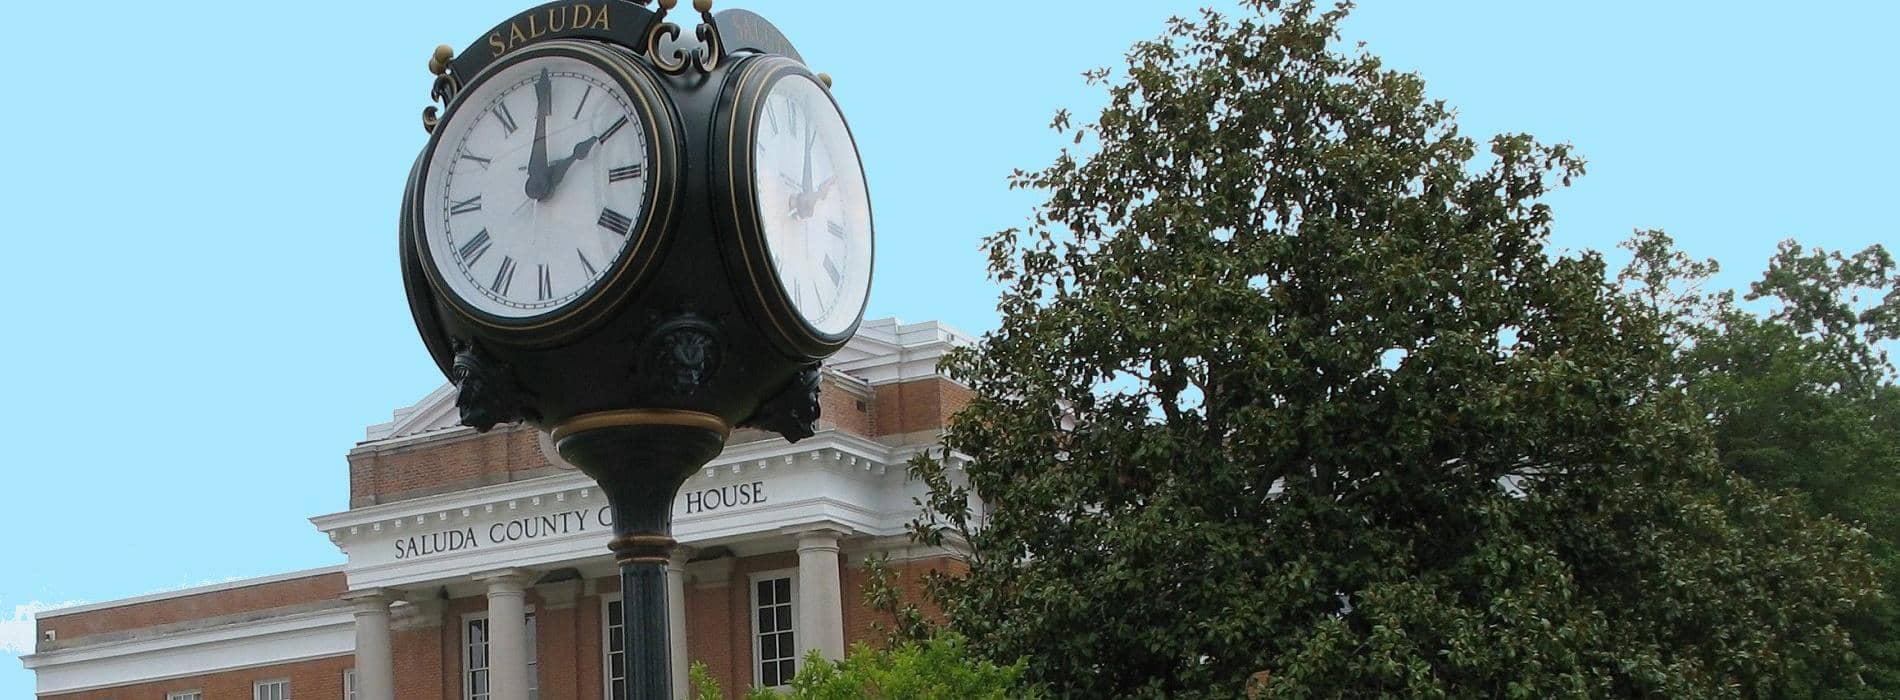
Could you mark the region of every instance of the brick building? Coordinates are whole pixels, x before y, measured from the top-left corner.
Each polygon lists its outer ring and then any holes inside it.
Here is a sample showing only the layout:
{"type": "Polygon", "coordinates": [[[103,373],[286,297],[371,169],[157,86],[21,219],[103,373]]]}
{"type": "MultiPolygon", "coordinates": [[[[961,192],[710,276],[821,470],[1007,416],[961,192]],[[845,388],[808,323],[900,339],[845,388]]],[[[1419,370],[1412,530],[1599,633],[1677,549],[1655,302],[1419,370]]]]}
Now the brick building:
{"type": "MultiPolygon", "coordinates": [[[[446,385],[368,432],[350,452],[348,510],[310,519],[346,556],[344,565],[45,612],[38,619],[38,648],[23,663],[35,672],[38,698],[64,700],[233,700],[336,699],[510,700],[487,691],[504,674],[522,674],[538,700],[606,699],[619,678],[618,576],[607,547],[611,521],[604,498],[587,477],[561,461],[544,435],[531,428],[502,426],[484,435],[457,425],[453,388],[446,385]],[[491,664],[491,650],[527,648],[525,664],[491,664]],[[393,676],[390,690],[376,689],[381,673],[393,676]]],[[[947,417],[967,400],[969,391],[937,374],[937,360],[968,337],[937,323],[902,324],[890,319],[865,322],[857,338],[825,366],[819,433],[794,445],[772,434],[739,429],[723,453],[687,482],[675,505],[675,535],[684,546],[668,568],[673,673],[682,698],[686,664],[704,661],[728,691],[783,683],[807,648],[836,658],[853,641],[871,638],[876,615],[862,603],[867,559],[886,556],[903,579],[955,563],[949,552],[915,546],[903,534],[921,487],[906,478],[905,461],[935,444],[947,417]]]]}

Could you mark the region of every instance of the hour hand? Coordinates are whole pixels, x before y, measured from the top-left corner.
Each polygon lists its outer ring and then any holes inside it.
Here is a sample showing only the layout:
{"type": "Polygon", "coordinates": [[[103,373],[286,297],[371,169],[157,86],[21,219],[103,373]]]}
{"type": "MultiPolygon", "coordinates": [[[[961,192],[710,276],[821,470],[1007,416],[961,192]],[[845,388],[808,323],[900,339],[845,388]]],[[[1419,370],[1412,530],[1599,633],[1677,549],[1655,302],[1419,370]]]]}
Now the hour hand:
{"type": "Polygon", "coordinates": [[[598,137],[590,137],[576,144],[570,156],[557,160],[547,166],[547,192],[551,194],[563,179],[566,173],[575,161],[586,158],[590,154],[592,149],[599,141],[598,137]]]}

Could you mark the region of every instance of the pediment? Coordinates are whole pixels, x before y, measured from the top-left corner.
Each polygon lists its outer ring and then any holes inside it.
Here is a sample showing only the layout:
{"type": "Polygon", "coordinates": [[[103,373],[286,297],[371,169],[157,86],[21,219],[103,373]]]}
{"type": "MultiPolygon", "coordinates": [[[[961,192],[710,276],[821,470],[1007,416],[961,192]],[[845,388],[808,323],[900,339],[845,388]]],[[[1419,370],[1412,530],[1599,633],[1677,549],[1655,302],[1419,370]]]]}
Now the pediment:
{"type": "Polygon", "coordinates": [[[390,422],[369,426],[366,430],[365,441],[375,441],[397,439],[461,427],[458,412],[455,405],[458,392],[455,386],[446,382],[415,404],[394,411],[390,422]]]}

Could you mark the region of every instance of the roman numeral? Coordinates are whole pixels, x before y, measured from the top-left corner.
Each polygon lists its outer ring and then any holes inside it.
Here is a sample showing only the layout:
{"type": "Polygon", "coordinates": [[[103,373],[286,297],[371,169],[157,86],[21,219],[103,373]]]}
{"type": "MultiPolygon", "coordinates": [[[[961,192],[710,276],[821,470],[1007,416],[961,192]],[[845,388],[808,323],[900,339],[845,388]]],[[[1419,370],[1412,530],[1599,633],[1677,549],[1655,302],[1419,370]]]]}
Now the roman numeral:
{"type": "Polygon", "coordinates": [[[476,162],[482,166],[485,170],[491,163],[491,159],[481,157],[466,153],[462,153],[459,157],[462,159],[476,162]]]}
{"type": "Polygon", "coordinates": [[[628,117],[623,116],[616,121],[605,131],[598,137],[598,142],[603,144],[628,123],[628,117]]]}
{"type": "Polygon", "coordinates": [[[609,181],[614,182],[641,177],[643,170],[643,166],[639,164],[613,168],[609,171],[609,181]]]}
{"type": "Polygon", "coordinates": [[[779,127],[776,112],[772,103],[768,101],[765,107],[765,114],[769,125],[774,136],[779,133],[779,127]]]}
{"type": "Polygon", "coordinates": [[[611,209],[603,209],[598,220],[599,226],[619,235],[627,236],[632,225],[632,219],[611,209]]]}
{"type": "Polygon", "coordinates": [[[845,229],[842,222],[831,221],[833,222],[827,222],[827,230],[833,235],[840,238],[846,237],[845,229]]]}
{"type": "Polygon", "coordinates": [[[596,269],[580,249],[575,249],[580,262],[590,280],[597,274],[596,269]]]}
{"type": "Polygon", "coordinates": [[[538,267],[538,300],[544,301],[552,298],[551,278],[548,265],[541,263],[538,267]]]}
{"type": "Polygon", "coordinates": [[[823,261],[823,267],[834,285],[838,284],[842,278],[842,273],[834,261],[828,255],[823,261]]]}
{"type": "Polygon", "coordinates": [[[450,215],[469,213],[478,211],[482,208],[481,201],[481,196],[477,195],[467,200],[459,201],[451,200],[451,204],[448,211],[450,215]]]}
{"type": "Polygon", "coordinates": [[[511,136],[518,128],[516,122],[512,116],[504,102],[498,102],[492,111],[493,111],[508,136],[511,136]]]}
{"type": "Polygon", "coordinates": [[[482,229],[462,245],[457,251],[466,265],[472,266],[491,246],[490,236],[486,229],[482,229]]]}
{"type": "Polygon", "coordinates": [[[578,120],[586,102],[591,92],[591,85],[587,85],[582,97],[576,109],[572,118],[578,120]]]}
{"type": "Polygon", "coordinates": [[[491,291],[506,297],[511,286],[516,266],[515,261],[510,257],[505,256],[490,286],[491,291]]]}

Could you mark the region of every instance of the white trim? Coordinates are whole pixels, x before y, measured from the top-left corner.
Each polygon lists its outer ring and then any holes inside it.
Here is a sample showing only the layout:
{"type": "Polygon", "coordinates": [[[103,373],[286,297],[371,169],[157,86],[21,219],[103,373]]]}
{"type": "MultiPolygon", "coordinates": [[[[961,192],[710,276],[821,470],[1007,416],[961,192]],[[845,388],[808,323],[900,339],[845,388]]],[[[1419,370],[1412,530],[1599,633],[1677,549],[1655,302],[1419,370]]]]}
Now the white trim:
{"type": "Polygon", "coordinates": [[[291,679],[287,677],[271,678],[253,682],[253,700],[292,700],[292,686],[291,679]],[[261,694],[267,686],[280,686],[282,691],[273,698],[266,698],[261,694]]]}
{"type": "Polygon", "coordinates": [[[334,573],[342,573],[345,569],[345,565],[334,565],[325,567],[224,582],[168,591],[164,591],[108,601],[71,606],[37,613],[35,617],[42,620],[55,617],[191,596],[230,590],[334,573]]]}
{"type": "Polygon", "coordinates": [[[167,700],[203,700],[203,694],[202,689],[187,689],[189,690],[169,691],[167,694],[167,700]]]}
{"type": "MultiPolygon", "coordinates": [[[[602,653],[603,688],[604,700],[619,700],[612,692],[614,664],[610,663],[610,629],[613,619],[608,613],[609,604],[624,601],[622,592],[601,593],[598,597],[601,614],[601,633],[600,646],[602,653]]],[[[623,655],[625,652],[624,646],[627,640],[623,629],[623,655]]],[[[685,683],[686,679],[674,679],[674,683],[685,683]]]]}
{"type": "Polygon", "coordinates": [[[22,664],[36,675],[36,693],[40,695],[64,694],[132,684],[187,678],[213,673],[348,655],[354,652],[354,616],[348,609],[328,609],[197,630],[111,642],[23,656],[22,664]]]}
{"type": "MultiPolygon", "coordinates": [[[[798,569],[794,568],[755,572],[748,576],[747,592],[749,604],[746,612],[747,616],[751,651],[748,661],[751,669],[752,683],[755,687],[783,688],[789,685],[790,678],[781,678],[782,683],[772,686],[764,686],[761,665],[763,661],[760,647],[758,583],[763,580],[789,579],[790,621],[794,649],[790,656],[794,661],[795,670],[802,662],[802,655],[797,652],[805,642],[804,635],[798,624],[798,569]]],[[[785,659],[782,648],[781,655],[775,658],[785,659]]]]}
{"type": "MultiPolygon", "coordinates": [[[[533,605],[524,606],[526,629],[525,645],[528,664],[527,682],[530,700],[538,697],[538,628],[536,611],[533,605]]],[[[486,609],[463,614],[458,632],[458,645],[461,651],[458,660],[458,673],[461,680],[463,700],[472,700],[472,690],[468,675],[470,645],[468,639],[469,624],[475,620],[487,620],[491,617],[486,609]]],[[[483,644],[486,648],[492,639],[492,632],[485,627],[483,644]]],[[[492,669],[492,654],[485,661],[488,665],[483,669],[492,669]]],[[[493,698],[491,671],[489,697],[493,698]]]]}

